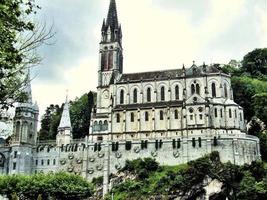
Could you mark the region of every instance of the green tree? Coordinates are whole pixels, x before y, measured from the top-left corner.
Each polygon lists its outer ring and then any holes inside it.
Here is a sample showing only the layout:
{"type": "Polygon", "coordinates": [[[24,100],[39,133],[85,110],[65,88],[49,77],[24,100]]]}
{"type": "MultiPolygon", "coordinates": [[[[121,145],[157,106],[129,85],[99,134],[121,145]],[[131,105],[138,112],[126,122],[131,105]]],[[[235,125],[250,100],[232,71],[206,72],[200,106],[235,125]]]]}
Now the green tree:
{"type": "Polygon", "coordinates": [[[244,56],[242,63],[242,69],[245,73],[246,72],[255,77],[260,78],[265,77],[263,76],[267,75],[267,48],[262,48],[264,49],[256,49],[250,52],[244,56]]]}
{"type": "Polygon", "coordinates": [[[60,106],[51,104],[46,110],[44,116],[42,116],[41,123],[41,128],[39,132],[39,140],[48,140],[55,139],[57,134],[57,129],[59,125],[63,108],[63,104],[60,108],[60,106]]]}
{"type": "Polygon", "coordinates": [[[31,15],[34,14],[39,7],[33,3],[35,1],[27,0],[2,0],[0,3],[0,53],[0,104],[2,108],[7,108],[15,102],[26,98],[26,94],[22,90],[27,84],[28,80],[24,74],[28,68],[39,63],[41,58],[36,53],[36,49],[41,45],[46,43],[53,36],[51,29],[47,32],[45,26],[41,27],[35,24],[31,18],[31,15]]]}
{"type": "Polygon", "coordinates": [[[81,98],[77,98],[72,102],[70,104],[70,114],[73,131],[73,137],[76,138],[82,138],[89,134],[89,129],[91,117],[91,111],[94,105],[94,93],[90,91],[88,94],[85,94],[80,97],[81,98]]]}
{"type": "Polygon", "coordinates": [[[252,98],[252,104],[254,109],[255,115],[265,123],[266,126],[267,124],[267,93],[261,93],[254,95],[252,98]]]}
{"type": "Polygon", "coordinates": [[[37,199],[41,197],[45,199],[52,198],[59,200],[74,200],[72,199],[80,200],[91,196],[93,192],[93,188],[91,184],[81,177],[76,175],[63,172],[59,172],[54,174],[44,174],[40,173],[33,175],[6,175],[0,177],[0,195],[6,195],[9,199],[13,199],[16,195],[21,199],[30,200],[37,199]]]}

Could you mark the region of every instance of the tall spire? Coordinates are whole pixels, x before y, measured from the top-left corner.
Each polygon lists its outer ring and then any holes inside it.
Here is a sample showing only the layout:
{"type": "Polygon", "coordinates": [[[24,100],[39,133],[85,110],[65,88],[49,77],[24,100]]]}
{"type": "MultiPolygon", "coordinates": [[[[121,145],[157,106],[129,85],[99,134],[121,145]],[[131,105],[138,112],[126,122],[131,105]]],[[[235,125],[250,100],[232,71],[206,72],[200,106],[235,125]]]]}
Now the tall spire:
{"type": "Polygon", "coordinates": [[[101,32],[102,32],[102,41],[100,42],[119,42],[121,45],[122,34],[119,22],[118,21],[117,11],[116,4],[115,0],[110,0],[109,11],[108,9],[107,19],[103,21],[101,32]]]}
{"type": "Polygon", "coordinates": [[[117,11],[116,4],[115,0],[111,0],[110,2],[109,9],[107,17],[107,19],[106,23],[107,27],[110,26],[112,30],[117,29],[118,27],[118,22],[117,11]]]}
{"type": "Polygon", "coordinates": [[[32,103],[32,95],[31,84],[30,80],[31,82],[30,73],[30,68],[27,69],[25,69],[25,73],[26,77],[25,78],[25,84],[22,90],[22,92],[26,94],[27,96],[27,100],[23,102],[26,103],[32,103]]]}
{"type": "Polygon", "coordinates": [[[58,129],[60,130],[61,129],[71,129],[71,124],[69,110],[69,106],[68,97],[66,94],[66,100],[64,105],[62,114],[60,122],[58,129]]]}

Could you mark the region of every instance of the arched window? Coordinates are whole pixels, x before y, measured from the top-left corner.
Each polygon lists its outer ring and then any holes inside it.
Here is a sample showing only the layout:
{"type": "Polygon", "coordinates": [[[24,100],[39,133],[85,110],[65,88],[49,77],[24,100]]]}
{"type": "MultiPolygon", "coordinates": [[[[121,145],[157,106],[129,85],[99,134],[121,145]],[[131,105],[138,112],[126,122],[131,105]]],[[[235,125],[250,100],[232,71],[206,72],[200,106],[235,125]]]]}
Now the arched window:
{"type": "Polygon", "coordinates": [[[131,112],[131,117],[130,115],[131,121],[132,122],[134,122],[134,114],[135,113],[131,112]]]}
{"type": "Polygon", "coordinates": [[[224,87],[224,94],[225,98],[228,98],[227,86],[225,82],[224,87]]]}
{"type": "Polygon", "coordinates": [[[133,103],[137,103],[137,89],[135,88],[133,92],[133,103]]]}
{"type": "Polygon", "coordinates": [[[163,85],[161,88],[161,101],[164,101],[165,99],[165,89],[163,85]]]}
{"type": "Polygon", "coordinates": [[[19,139],[20,131],[20,123],[19,120],[16,124],[16,139],[18,140],[19,139]]]}
{"type": "Polygon", "coordinates": [[[218,113],[217,112],[217,108],[214,109],[214,114],[217,119],[218,113]]]}
{"type": "Polygon", "coordinates": [[[145,121],[149,121],[149,113],[147,112],[145,112],[145,121]]]}
{"type": "Polygon", "coordinates": [[[229,111],[229,118],[232,118],[232,112],[230,108],[229,111]]]}
{"type": "Polygon", "coordinates": [[[161,109],[160,114],[160,120],[163,120],[164,119],[163,112],[161,109]]]}
{"type": "Polygon", "coordinates": [[[179,100],[179,86],[177,84],[175,87],[175,100],[179,100]]]}
{"type": "Polygon", "coordinates": [[[235,118],[237,118],[237,110],[235,110],[235,118]]]}
{"type": "Polygon", "coordinates": [[[116,115],[116,120],[118,124],[120,121],[120,114],[118,112],[116,115]]]}
{"type": "Polygon", "coordinates": [[[240,113],[240,121],[242,121],[242,113],[240,113]]]}
{"type": "Polygon", "coordinates": [[[106,53],[102,53],[101,56],[101,68],[102,72],[104,70],[106,70],[106,53]]]}
{"type": "Polygon", "coordinates": [[[212,83],[212,97],[216,97],[216,87],[215,83],[212,83]]]}
{"type": "Polygon", "coordinates": [[[178,110],[175,110],[174,113],[174,118],[177,119],[178,119],[178,110]]]}
{"type": "Polygon", "coordinates": [[[102,121],[99,121],[99,130],[102,131],[103,131],[103,126],[102,121]]]}
{"type": "Polygon", "coordinates": [[[120,104],[124,104],[124,90],[121,90],[120,93],[120,104]]]}
{"type": "Polygon", "coordinates": [[[104,131],[108,130],[108,121],[106,119],[104,122],[103,129],[104,131]]]}
{"type": "Polygon", "coordinates": [[[199,94],[200,94],[200,88],[199,84],[196,84],[196,93],[199,94]]]}
{"type": "Polygon", "coordinates": [[[113,52],[109,52],[108,65],[108,70],[112,69],[113,67],[113,52]]]}
{"type": "Polygon", "coordinates": [[[191,95],[195,94],[195,85],[193,83],[191,86],[191,95]]]}
{"type": "Polygon", "coordinates": [[[151,102],[151,88],[147,88],[147,102],[151,102]]]}
{"type": "Polygon", "coordinates": [[[98,131],[98,125],[97,121],[94,122],[93,131],[98,131]]]}
{"type": "Polygon", "coordinates": [[[222,119],[223,116],[223,109],[220,109],[220,113],[222,119]]]}

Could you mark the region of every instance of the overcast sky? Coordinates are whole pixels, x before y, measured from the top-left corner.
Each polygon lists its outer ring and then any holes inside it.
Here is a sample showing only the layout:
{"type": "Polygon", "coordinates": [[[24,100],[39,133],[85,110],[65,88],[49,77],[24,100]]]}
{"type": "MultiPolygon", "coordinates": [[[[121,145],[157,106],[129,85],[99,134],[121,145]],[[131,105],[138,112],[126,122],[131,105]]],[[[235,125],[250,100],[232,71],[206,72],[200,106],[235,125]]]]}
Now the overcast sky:
{"type": "MultiPolygon", "coordinates": [[[[116,0],[119,20],[122,26],[124,55],[124,73],[181,68],[183,63],[189,68],[194,60],[197,64],[208,63],[227,63],[232,59],[241,60],[246,53],[256,48],[262,48],[267,46],[267,0],[116,0]]],[[[33,97],[38,103],[42,115],[46,107],[52,104],[60,104],[64,102],[67,89],[70,97],[68,98],[73,99],[91,90],[96,92],[97,80],[98,52],[103,18],[106,18],[110,0],[38,0],[36,1],[42,8],[38,14],[37,21],[53,24],[56,34],[53,40],[55,44],[46,46],[39,50],[44,62],[33,71],[35,78],[32,83],[33,97]]]]}

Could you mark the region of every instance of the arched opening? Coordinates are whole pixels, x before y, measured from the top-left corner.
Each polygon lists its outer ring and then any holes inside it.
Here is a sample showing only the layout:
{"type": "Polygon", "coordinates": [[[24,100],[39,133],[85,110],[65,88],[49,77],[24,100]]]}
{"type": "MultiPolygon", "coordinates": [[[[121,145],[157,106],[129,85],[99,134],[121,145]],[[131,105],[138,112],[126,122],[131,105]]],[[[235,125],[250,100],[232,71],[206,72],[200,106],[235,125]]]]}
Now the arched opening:
{"type": "Polygon", "coordinates": [[[98,131],[98,122],[96,121],[94,122],[93,131],[98,131]]]}
{"type": "Polygon", "coordinates": [[[232,111],[233,110],[229,109],[229,118],[232,118],[232,111]]]}
{"type": "Polygon", "coordinates": [[[108,130],[108,121],[106,119],[104,122],[103,129],[104,131],[108,130]]]}
{"type": "Polygon", "coordinates": [[[99,130],[102,131],[103,131],[103,126],[102,121],[99,121],[99,130]]]}
{"type": "Polygon", "coordinates": [[[108,65],[108,70],[111,70],[113,67],[113,52],[109,52],[108,65]]]}
{"type": "Polygon", "coordinates": [[[164,119],[163,112],[161,109],[160,114],[160,120],[163,120],[164,119]]]}
{"type": "Polygon", "coordinates": [[[179,100],[179,86],[177,84],[175,87],[175,100],[179,100]]]}
{"type": "Polygon", "coordinates": [[[177,119],[178,119],[178,110],[175,110],[174,113],[174,118],[177,119]]]}
{"type": "Polygon", "coordinates": [[[16,140],[19,140],[20,130],[20,124],[19,120],[16,124],[16,140]]]}
{"type": "Polygon", "coordinates": [[[121,90],[120,93],[120,104],[124,104],[124,90],[121,90]]]}
{"type": "Polygon", "coordinates": [[[218,113],[217,112],[217,108],[214,109],[214,114],[217,119],[218,113]]]}
{"type": "Polygon", "coordinates": [[[212,97],[216,97],[216,87],[215,83],[212,83],[212,97]]]}
{"type": "Polygon", "coordinates": [[[131,121],[132,122],[134,122],[134,114],[135,113],[131,112],[131,117],[130,115],[131,121]]]}
{"type": "Polygon", "coordinates": [[[135,88],[133,92],[133,103],[137,103],[137,89],[135,88]]]}
{"type": "Polygon", "coordinates": [[[147,112],[145,112],[145,121],[149,121],[149,113],[147,112]]]}
{"type": "Polygon", "coordinates": [[[118,124],[120,121],[120,114],[118,112],[116,115],[116,120],[118,124]]]}
{"type": "Polygon", "coordinates": [[[165,101],[165,89],[163,85],[161,88],[161,101],[165,101]]]}
{"type": "Polygon", "coordinates": [[[227,86],[225,82],[224,87],[224,94],[225,98],[228,98],[227,86]]]}
{"type": "Polygon", "coordinates": [[[191,86],[191,95],[195,94],[195,85],[193,83],[191,86]]]}
{"type": "Polygon", "coordinates": [[[147,102],[151,102],[151,88],[147,88],[147,102]]]}
{"type": "Polygon", "coordinates": [[[196,92],[199,96],[200,92],[200,88],[199,84],[196,84],[196,92]]]}

